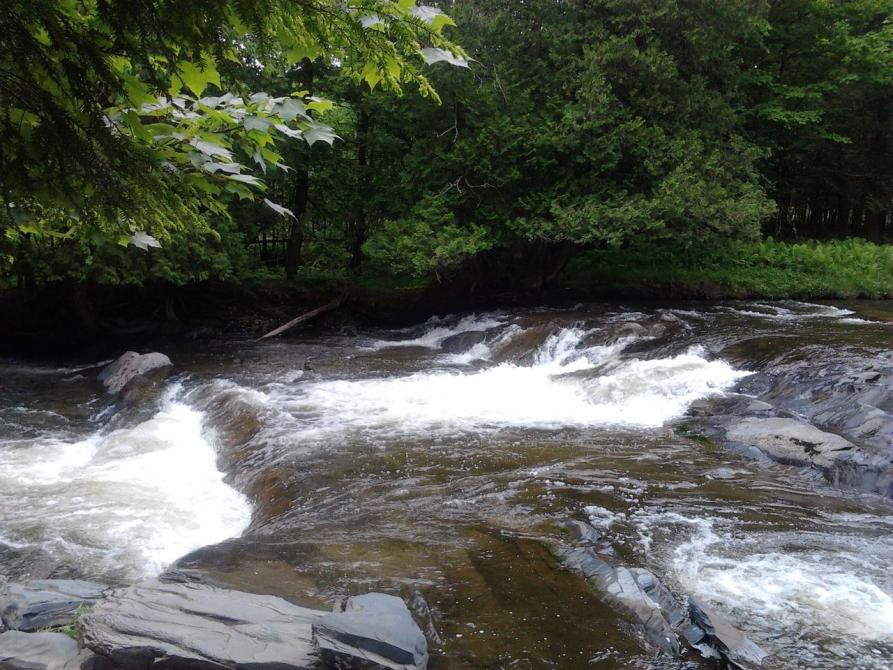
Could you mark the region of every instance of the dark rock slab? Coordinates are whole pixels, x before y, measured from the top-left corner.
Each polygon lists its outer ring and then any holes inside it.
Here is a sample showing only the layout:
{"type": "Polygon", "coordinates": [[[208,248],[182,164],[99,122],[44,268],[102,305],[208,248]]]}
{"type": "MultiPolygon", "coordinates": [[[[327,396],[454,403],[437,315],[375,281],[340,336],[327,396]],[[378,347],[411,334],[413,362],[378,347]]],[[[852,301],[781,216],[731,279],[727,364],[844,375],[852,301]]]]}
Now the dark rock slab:
{"type": "Polygon", "coordinates": [[[107,588],[104,584],[79,580],[46,579],[0,585],[0,618],[5,626],[11,630],[30,631],[63,626],[73,623],[79,611],[96,603],[103,595],[107,588]]]}
{"type": "Polygon", "coordinates": [[[18,631],[8,631],[0,635],[0,670],[107,670],[111,667],[106,661],[87,651],[81,650],[75,640],[61,633],[29,633],[18,631]]]}
{"type": "Polygon", "coordinates": [[[152,372],[152,376],[165,375],[170,372],[173,364],[166,355],[156,352],[141,354],[128,350],[117,359],[102,369],[97,378],[109,393],[115,394],[120,392],[135,379],[145,377],[152,372]]]}
{"type": "Polygon", "coordinates": [[[585,522],[574,519],[564,520],[558,525],[565,529],[575,544],[594,548],[597,553],[607,555],[613,555],[614,551],[613,547],[608,539],[599,531],[591,525],[585,522]]]}
{"type": "Polygon", "coordinates": [[[832,484],[893,497],[893,353],[886,349],[869,352],[843,347],[839,352],[792,347],[791,338],[745,340],[724,350],[721,354],[746,369],[759,371],[739,382],[736,390],[750,397],[727,398],[691,414],[700,419],[706,436],[736,448],[753,446],[779,462],[816,468],[832,484]]]}
{"type": "Polygon", "coordinates": [[[694,647],[699,650],[704,657],[722,659],[734,670],[745,670],[761,666],[767,653],[733,626],[720,615],[693,598],[689,598],[689,615],[691,623],[685,628],[683,633],[687,641],[694,647]]]}
{"type": "Polygon", "coordinates": [[[378,593],[371,593],[352,597],[346,600],[342,611],[326,615],[313,624],[314,637],[323,660],[338,668],[370,668],[386,670],[425,670],[428,661],[427,640],[413,619],[403,600],[395,596],[378,593]]]}
{"type": "Polygon", "coordinates": [[[297,606],[278,597],[252,594],[195,583],[164,583],[154,579],[137,585],[113,591],[80,621],[83,642],[90,649],[108,658],[121,670],[139,670],[171,668],[270,670],[303,670],[313,667],[317,658],[311,626],[326,613],[297,606]]]}
{"type": "Polygon", "coordinates": [[[441,344],[441,349],[447,353],[463,353],[469,350],[474,346],[484,341],[488,335],[483,331],[467,331],[450,336],[443,340],[441,344]]]}
{"type": "Polygon", "coordinates": [[[684,621],[684,612],[670,591],[648,570],[612,564],[598,555],[593,547],[579,547],[572,549],[561,548],[558,553],[564,560],[567,567],[584,575],[593,587],[600,593],[603,600],[641,625],[647,640],[661,651],[677,656],[682,649],[675,630],[684,621]]]}
{"type": "Polygon", "coordinates": [[[507,362],[526,365],[533,363],[537,351],[557,328],[555,323],[541,323],[525,328],[519,328],[515,326],[505,332],[492,346],[492,359],[498,363],[507,362]]]}

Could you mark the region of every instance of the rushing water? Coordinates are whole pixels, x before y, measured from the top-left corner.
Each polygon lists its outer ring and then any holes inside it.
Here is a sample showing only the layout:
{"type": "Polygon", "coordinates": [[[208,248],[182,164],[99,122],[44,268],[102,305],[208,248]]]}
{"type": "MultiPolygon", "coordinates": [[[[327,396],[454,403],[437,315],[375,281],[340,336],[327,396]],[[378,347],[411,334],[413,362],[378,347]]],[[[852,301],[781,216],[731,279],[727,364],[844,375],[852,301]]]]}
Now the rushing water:
{"type": "Polygon", "coordinates": [[[6,361],[0,369],[0,566],[37,551],[58,571],[124,583],[160,571],[186,553],[178,568],[197,569],[235,588],[275,593],[309,604],[327,604],[342,594],[377,589],[425,599],[431,612],[418,608],[435,642],[431,668],[553,668],[688,667],[656,659],[641,645],[634,626],[605,606],[584,580],[560,568],[546,546],[562,537],[555,524],[566,518],[586,519],[607,533],[624,564],[648,567],[679,596],[696,595],[718,609],[770,653],[768,668],[888,668],[893,662],[893,507],[886,498],[833,488],[811,472],[754,459],[685,436],[684,414],[695,400],[732,391],[751,372],[782,356],[806,366],[823,357],[889,359],[891,325],[865,310],[788,302],[685,306],[653,332],[622,331],[624,321],[658,322],[658,312],[599,306],[445,317],[403,330],[313,335],[268,343],[220,342],[168,351],[179,371],[150,410],[107,423],[110,410],[87,372],[6,361]],[[464,346],[449,346],[459,333],[471,333],[464,346]]]}

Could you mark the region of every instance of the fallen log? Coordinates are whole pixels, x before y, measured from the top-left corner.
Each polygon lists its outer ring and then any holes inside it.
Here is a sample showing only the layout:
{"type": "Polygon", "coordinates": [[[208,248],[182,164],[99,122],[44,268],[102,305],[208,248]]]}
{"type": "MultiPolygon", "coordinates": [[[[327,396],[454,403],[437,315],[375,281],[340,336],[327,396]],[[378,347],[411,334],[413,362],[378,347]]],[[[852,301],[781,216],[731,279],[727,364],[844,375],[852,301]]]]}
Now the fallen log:
{"type": "Polygon", "coordinates": [[[334,310],[341,306],[346,298],[346,294],[341,294],[330,302],[308,312],[304,313],[256,339],[257,342],[279,335],[300,324],[308,321],[316,317],[321,314],[334,310]]]}

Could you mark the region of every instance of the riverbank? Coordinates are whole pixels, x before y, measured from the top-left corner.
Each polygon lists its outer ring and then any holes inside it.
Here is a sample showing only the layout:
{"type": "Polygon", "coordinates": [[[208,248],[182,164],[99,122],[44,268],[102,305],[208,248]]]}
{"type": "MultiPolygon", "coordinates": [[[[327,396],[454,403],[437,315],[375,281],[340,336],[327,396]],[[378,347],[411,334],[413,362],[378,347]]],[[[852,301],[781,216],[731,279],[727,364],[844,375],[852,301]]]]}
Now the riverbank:
{"type": "Polygon", "coordinates": [[[308,269],[293,280],[254,277],[225,282],[211,281],[179,286],[161,282],[118,286],[59,283],[32,290],[0,290],[0,356],[82,352],[94,356],[161,339],[194,340],[212,337],[255,338],[288,320],[326,304],[338,295],[345,297],[338,308],[312,321],[334,329],[364,325],[404,326],[437,314],[549,303],[559,305],[594,299],[637,301],[751,299],[881,299],[893,296],[893,246],[853,240],[789,244],[769,240],[758,243],[727,243],[718,247],[686,249],[680,245],[613,250],[589,250],[574,256],[562,273],[534,288],[521,276],[514,278],[503,268],[490,283],[470,280],[463,272],[440,280],[361,273],[353,275],[308,269]]]}
{"type": "Polygon", "coordinates": [[[728,242],[718,246],[687,248],[681,245],[613,250],[592,250],[579,255],[571,261],[562,280],[563,287],[582,294],[596,293],[617,296],[723,299],[881,299],[893,296],[893,246],[876,244],[856,239],[798,243],[783,243],[769,239],[758,243],[728,242]]]}

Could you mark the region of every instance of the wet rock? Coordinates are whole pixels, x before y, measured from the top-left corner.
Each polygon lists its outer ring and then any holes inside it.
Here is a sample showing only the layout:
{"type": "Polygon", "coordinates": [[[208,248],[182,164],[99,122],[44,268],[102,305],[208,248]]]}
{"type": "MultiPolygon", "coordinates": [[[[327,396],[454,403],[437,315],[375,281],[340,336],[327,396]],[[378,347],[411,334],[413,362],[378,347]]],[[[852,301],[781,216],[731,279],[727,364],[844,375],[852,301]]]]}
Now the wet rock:
{"type": "Polygon", "coordinates": [[[800,466],[811,466],[820,469],[828,480],[835,484],[849,486],[890,495],[893,490],[893,465],[884,453],[872,453],[833,433],[826,432],[796,419],[780,417],[765,418],[749,417],[733,423],[726,431],[726,438],[733,443],[755,447],[778,462],[800,466]]]}
{"type": "Polygon", "coordinates": [[[593,547],[598,554],[612,555],[614,550],[610,542],[603,534],[588,523],[573,519],[562,521],[559,525],[566,530],[574,542],[578,545],[593,547]]]}
{"type": "Polygon", "coordinates": [[[631,321],[622,324],[615,332],[615,337],[618,339],[626,337],[635,337],[644,336],[646,333],[646,329],[642,324],[631,321]]]}
{"type": "Polygon", "coordinates": [[[492,359],[499,363],[507,362],[527,364],[533,362],[536,352],[556,329],[556,325],[552,323],[541,323],[523,329],[519,329],[504,340],[496,342],[494,341],[492,359]]]}
{"type": "Polygon", "coordinates": [[[242,668],[278,670],[302,670],[312,667],[316,659],[311,626],[326,613],[297,606],[274,596],[258,595],[214,587],[198,583],[166,583],[150,580],[137,585],[113,591],[80,620],[84,645],[111,660],[115,666],[124,670],[144,670],[148,668],[242,668]]]}
{"type": "Polygon", "coordinates": [[[129,384],[136,379],[149,376],[156,377],[167,376],[173,364],[167,356],[157,352],[142,354],[128,350],[117,359],[102,369],[97,378],[109,393],[115,394],[121,392],[129,384]]]}
{"type": "Polygon", "coordinates": [[[760,667],[767,653],[717,613],[709,609],[694,598],[689,598],[689,609],[690,625],[685,627],[683,634],[687,641],[707,658],[716,658],[724,660],[730,668],[737,670],[760,667]]]}
{"type": "Polygon", "coordinates": [[[486,339],[486,333],[483,331],[467,331],[450,336],[443,340],[441,344],[441,349],[447,353],[463,353],[469,350],[474,346],[482,342],[486,339]]]}
{"type": "MultiPolygon", "coordinates": [[[[33,579],[62,578],[72,578],[78,575],[77,569],[53,556],[41,548],[32,546],[26,547],[13,547],[0,543],[0,575],[4,575],[11,581],[27,581],[33,579]]],[[[0,584],[4,580],[0,576],[0,584]]],[[[2,593],[2,586],[0,586],[0,593],[2,593]]]]}
{"type": "Polygon", "coordinates": [[[603,559],[590,547],[579,548],[559,550],[559,554],[564,560],[567,567],[584,575],[607,603],[633,619],[642,626],[646,639],[661,651],[673,655],[678,655],[682,649],[675,630],[684,621],[684,612],[670,591],[648,570],[615,565],[603,559]]]}
{"type": "Polygon", "coordinates": [[[103,595],[107,589],[105,585],[93,582],[73,580],[46,579],[48,580],[34,580],[23,583],[11,583],[0,587],[0,617],[7,628],[22,631],[31,631],[68,625],[74,622],[80,612],[96,603],[103,595]]]}
{"type": "Polygon", "coordinates": [[[751,418],[743,419],[728,429],[726,435],[729,440],[756,447],[780,462],[796,465],[813,465],[823,468],[832,468],[837,458],[849,451],[853,450],[854,445],[840,436],[822,431],[812,425],[788,418],[751,418]]]}
{"type": "Polygon", "coordinates": [[[81,650],[75,640],[61,633],[46,632],[38,633],[29,633],[18,631],[8,631],[0,635],[0,669],[5,670],[108,670],[111,666],[102,659],[89,652],[81,650]]]}
{"type": "Polygon", "coordinates": [[[312,625],[315,640],[323,660],[336,667],[358,667],[388,670],[425,670],[428,661],[427,640],[413,619],[403,600],[395,596],[378,593],[371,593],[352,597],[346,600],[342,611],[325,615],[312,625]]]}

